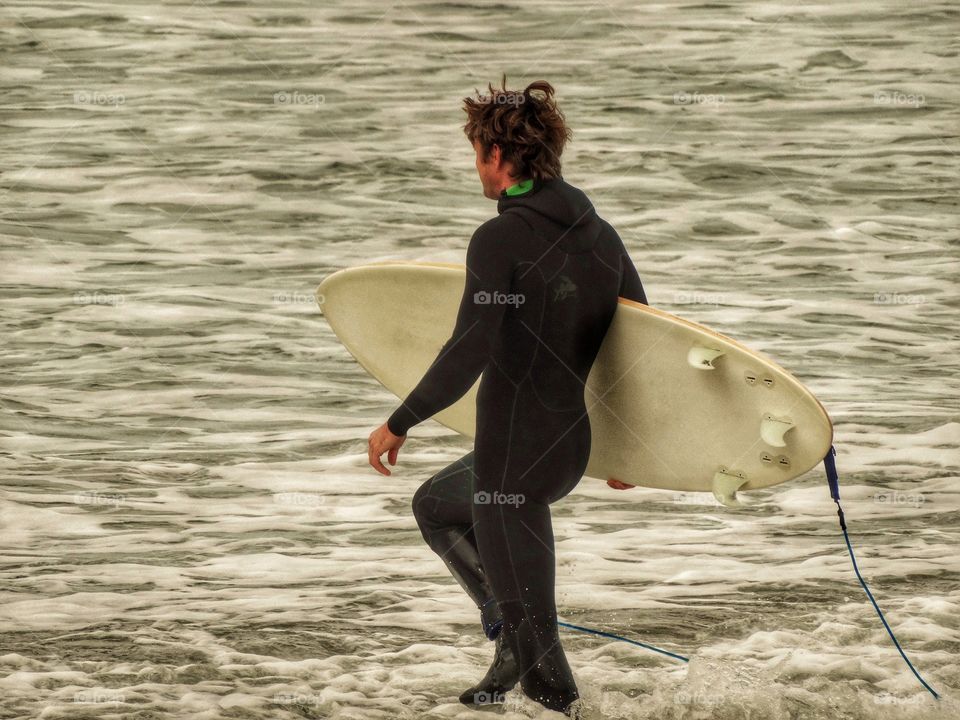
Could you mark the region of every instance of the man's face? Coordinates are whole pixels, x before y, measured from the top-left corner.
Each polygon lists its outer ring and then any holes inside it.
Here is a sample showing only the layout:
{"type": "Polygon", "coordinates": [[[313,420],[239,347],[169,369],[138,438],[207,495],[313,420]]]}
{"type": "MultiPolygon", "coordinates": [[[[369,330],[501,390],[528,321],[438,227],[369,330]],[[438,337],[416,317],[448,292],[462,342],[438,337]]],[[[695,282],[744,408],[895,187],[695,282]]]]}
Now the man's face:
{"type": "Polygon", "coordinates": [[[482,148],[477,140],[473,144],[476,155],[476,166],[485,197],[492,199],[499,199],[499,187],[502,182],[500,164],[500,148],[494,144],[485,163],[482,158],[482,148]]]}

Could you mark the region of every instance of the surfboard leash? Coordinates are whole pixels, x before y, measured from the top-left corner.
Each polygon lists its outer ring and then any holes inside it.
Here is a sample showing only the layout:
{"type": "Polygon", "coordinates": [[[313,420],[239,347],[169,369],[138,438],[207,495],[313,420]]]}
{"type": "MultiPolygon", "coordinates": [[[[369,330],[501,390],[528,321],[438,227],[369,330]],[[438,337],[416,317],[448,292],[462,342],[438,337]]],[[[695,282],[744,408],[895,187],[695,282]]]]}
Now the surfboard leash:
{"type": "Polygon", "coordinates": [[[893,642],[903,659],[920,682],[932,695],[935,699],[939,700],[940,696],[922,677],[908,658],[896,638],[861,574],[859,570],[849,538],[843,511],[840,502],[838,476],[834,459],[836,453],[835,448],[831,445],[830,449],[824,459],[824,463],[831,496],[837,506],[839,521],[855,573],[893,642]]]}
{"type": "MultiPolygon", "coordinates": [[[[824,459],[824,463],[831,496],[837,506],[837,511],[840,525],[856,576],[881,620],[886,630],[901,656],[915,676],[934,698],[939,700],[940,696],[922,677],[911,662],[900,645],[860,572],[849,537],[839,494],[839,479],[834,459],[837,450],[832,445],[824,459]]],[[[557,625],[582,632],[606,637],[638,646],[689,663],[689,658],[648,644],[603,631],[558,621],[557,625]]]]}
{"type": "Polygon", "coordinates": [[[689,662],[688,658],[678,654],[658,648],[654,646],[617,635],[585,627],[558,621],[558,625],[564,627],[586,633],[588,633],[610,638],[638,646],[678,659],[684,662],[689,662]]]}

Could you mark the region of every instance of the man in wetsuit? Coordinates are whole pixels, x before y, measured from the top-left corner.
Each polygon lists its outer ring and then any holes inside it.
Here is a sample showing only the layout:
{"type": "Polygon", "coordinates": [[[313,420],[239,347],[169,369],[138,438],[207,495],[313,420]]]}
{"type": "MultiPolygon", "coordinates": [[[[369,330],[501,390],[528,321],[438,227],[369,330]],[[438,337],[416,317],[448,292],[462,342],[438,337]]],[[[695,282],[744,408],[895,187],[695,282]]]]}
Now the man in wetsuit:
{"type": "MultiPolygon", "coordinates": [[[[555,562],[550,505],[569,493],[579,481],[590,457],[591,435],[585,395],[587,378],[621,296],[647,304],[640,278],[616,231],[598,215],[585,193],[561,179],[559,157],[570,133],[556,104],[551,84],[538,80],[519,93],[500,89],[489,87],[490,95],[463,99],[468,121],[464,129],[476,152],[476,164],[486,197],[497,200],[498,215],[476,229],[467,249],[465,286],[453,332],[426,373],[384,425],[369,435],[369,461],[381,474],[391,474],[379,459],[385,452],[392,466],[410,428],[459,400],[482,374],[478,393],[474,450],[424,482],[413,498],[413,511],[424,538],[478,607],[485,637],[496,641],[495,659],[484,678],[459,698],[467,705],[502,701],[502,694],[519,682],[526,696],[575,718],[582,712],[579,694],[559,638],[554,592],[555,562]]],[[[610,479],[611,488],[632,487],[610,479]]]]}

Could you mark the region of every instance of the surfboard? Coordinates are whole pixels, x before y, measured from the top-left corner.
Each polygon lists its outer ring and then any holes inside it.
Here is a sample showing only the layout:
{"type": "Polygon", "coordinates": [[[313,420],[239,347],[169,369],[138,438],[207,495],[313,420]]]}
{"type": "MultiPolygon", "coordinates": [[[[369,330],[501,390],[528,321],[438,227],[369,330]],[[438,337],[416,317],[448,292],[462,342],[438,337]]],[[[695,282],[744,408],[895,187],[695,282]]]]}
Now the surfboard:
{"type": "MultiPolygon", "coordinates": [[[[633,485],[687,492],[711,492],[723,505],[738,506],[737,492],[763,488],[795,479],[821,462],[832,444],[833,428],[828,414],[816,397],[797,379],[770,358],[704,326],[640,303],[619,297],[617,309],[589,376],[584,395],[592,431],[592,448],[585,476],[603,479],[614,478],[633,485]]],[[[338,339],[368,373],[402,400],[415,387],[452,333],[465,282],[465,265],[446,263],[387,261],[348,268],[330,274],[315,291],[320,309],[338,339]]],[[[478,381],[460,400],[432,418],[467,437],[474,437],[478,381]]]]}

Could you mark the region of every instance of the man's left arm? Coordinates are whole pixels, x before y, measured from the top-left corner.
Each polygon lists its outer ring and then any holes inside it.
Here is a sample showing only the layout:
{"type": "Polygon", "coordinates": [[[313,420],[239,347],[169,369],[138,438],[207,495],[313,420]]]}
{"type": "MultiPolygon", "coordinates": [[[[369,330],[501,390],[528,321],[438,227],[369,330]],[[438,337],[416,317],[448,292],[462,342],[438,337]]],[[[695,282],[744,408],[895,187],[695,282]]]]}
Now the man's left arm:
{"type": "Polygon", "coordinates": [[[466,279],[453,332],[419,383],[408,395],[387,421],[388,430],[395,435],[404,436],[411,427],[455,403],[471,388],[489,362],[492,345],[498,334],[506,308],[505,297],[511,290],[513,267],[513,249],[505,232],[506,218],[499,216],[481,225],[474,233],[468,246],[466,260],[466,279]]]}

